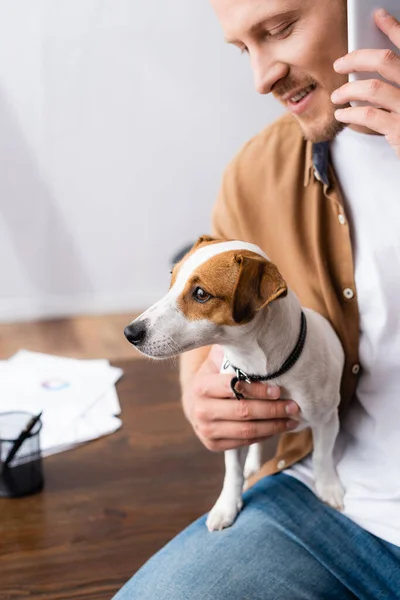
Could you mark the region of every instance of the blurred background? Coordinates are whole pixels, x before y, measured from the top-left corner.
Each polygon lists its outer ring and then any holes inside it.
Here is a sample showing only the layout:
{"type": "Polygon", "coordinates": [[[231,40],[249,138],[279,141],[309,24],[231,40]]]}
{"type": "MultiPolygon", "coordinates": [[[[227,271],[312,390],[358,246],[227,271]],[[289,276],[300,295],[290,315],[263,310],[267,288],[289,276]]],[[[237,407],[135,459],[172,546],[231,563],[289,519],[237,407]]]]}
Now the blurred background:
{"type": "Polygon", "coordinates": [[[139,312],[166,292],[169,280],[169,262],[176,251],[210,229],[210,212],[219,187],[223,170],[242,144],[282,112],[273,99],[256,95],[247,58],[224,42],[221,29],[206,0],[169,0],[163,3],[134,0],[4,0],[0,1],[0,323],[84,314],[139,312]]]}
{"type": "MultiPolygon", "coordinates": [[[[108,599],[146,559],[176,533],[212,506],[219,492],[223,475],[223,458],[206,451],[182,415],[176,362],[136,360],[140,355],[124,338],[123,329],[134,317],[168,291],[172,256],[210,229],[210,215],[225,167],[244,143],[283,111],[273,99],[256,95],[247,57],[228,45],[206,0],[0,0],[0,412],[20,410],[42,417],[41,450],[47,457],[44,462],[45,493],[17,503],[2,499],[0,526],[0,571],[2,575],[0,596],[26,597],[108,599]]],[[[6,458],[0,451],[0,483],[6,458]]],[[[37,458],[29,463],[38,474],[37,458]]]]}

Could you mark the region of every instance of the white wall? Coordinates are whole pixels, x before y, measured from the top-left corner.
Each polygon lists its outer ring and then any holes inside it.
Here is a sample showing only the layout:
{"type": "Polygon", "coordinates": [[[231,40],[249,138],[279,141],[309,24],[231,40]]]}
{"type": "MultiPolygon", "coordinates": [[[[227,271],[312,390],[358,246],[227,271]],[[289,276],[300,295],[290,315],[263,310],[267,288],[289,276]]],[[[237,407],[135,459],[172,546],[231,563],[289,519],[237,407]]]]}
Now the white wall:
{"type": "Polygon", "coordinates": [[[242,144],[281,112],[272,99],[256,96],[247,59],[224,43],[221,30],[206,0],[173,0],[153,2],[139,0],[0,0],[0,321],[83,313],[141,310],[164,293],[169,282],[169,260],[177,249],[209,230],[210,210],[218,190],[223,169],[242,144]]]}

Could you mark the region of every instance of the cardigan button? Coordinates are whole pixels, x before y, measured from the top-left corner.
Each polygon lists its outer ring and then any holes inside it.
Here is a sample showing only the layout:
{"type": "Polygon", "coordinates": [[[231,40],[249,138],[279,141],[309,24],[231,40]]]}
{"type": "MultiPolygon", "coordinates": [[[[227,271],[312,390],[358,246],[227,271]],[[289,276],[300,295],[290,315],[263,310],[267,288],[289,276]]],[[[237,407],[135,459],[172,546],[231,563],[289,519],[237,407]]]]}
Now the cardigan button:
{"type": "Polygon", "coordinates": [[[354,291],[350,288],[346,288],[343,290],[343,294],[345,298],[349,300],[353,298],[354,296],[354,291]]]}

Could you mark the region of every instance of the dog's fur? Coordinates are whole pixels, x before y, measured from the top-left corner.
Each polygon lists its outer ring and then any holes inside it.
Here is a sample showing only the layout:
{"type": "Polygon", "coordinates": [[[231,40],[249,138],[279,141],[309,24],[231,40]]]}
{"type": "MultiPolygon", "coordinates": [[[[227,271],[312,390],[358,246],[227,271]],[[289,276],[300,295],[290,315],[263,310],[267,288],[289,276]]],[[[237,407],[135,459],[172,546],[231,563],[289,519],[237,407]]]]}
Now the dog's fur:
{"type": "MultiPolygon", "coordinates": [[[[143,353],[153,358],[164,359],[198,347],[216,344],[222,345],[229,362],[247,373],[263,375],[276,372],[292,352],[299,335],[302,308],[295,294],[289,290],[278,270],[258,246],[238,241],[225,241],[203,236],[173,269],[170,291],[164,297],[131,323],[125,330],[126,337],[143,353]]],[[[314,445],[313,462],[316,490],[321,499],[335,507],[341,508],[344,493],[334,466],[332,452],[339,428],[338,411],[340,396],[340,383],[344,360],[341,344],[328,321],[316,312],[303,308],[307,321],[307,335],[304,347],[299,359],[287,373],[269,383],[282,387],[282,397],[295,400],[301,409],[300,423],[296,431],[311,426],[314,445]]],[[[225,451],[226,472],[222,491],[207,520],[209,531],[221,529],[231,525],[241,509],[244,480],[261,467],[260,445],[254,444],[249,448],[225,451]]],[[[222,372],[230,372],[231,367],[221,368],[222,372]]]]}

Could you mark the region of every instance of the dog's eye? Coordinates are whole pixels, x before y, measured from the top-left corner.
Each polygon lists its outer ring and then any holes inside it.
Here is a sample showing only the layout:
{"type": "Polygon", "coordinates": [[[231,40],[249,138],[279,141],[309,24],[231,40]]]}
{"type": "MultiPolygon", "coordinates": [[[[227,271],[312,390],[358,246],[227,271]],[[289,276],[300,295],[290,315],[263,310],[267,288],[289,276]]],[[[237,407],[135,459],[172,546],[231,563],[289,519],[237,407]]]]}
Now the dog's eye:
{"type": "Polygon", "coordinates": [[[193,291],[193,296],[196,301],[200,303],[204,303],[208,301],[212,296],[200,287],[198,287],[193,291]]]}

